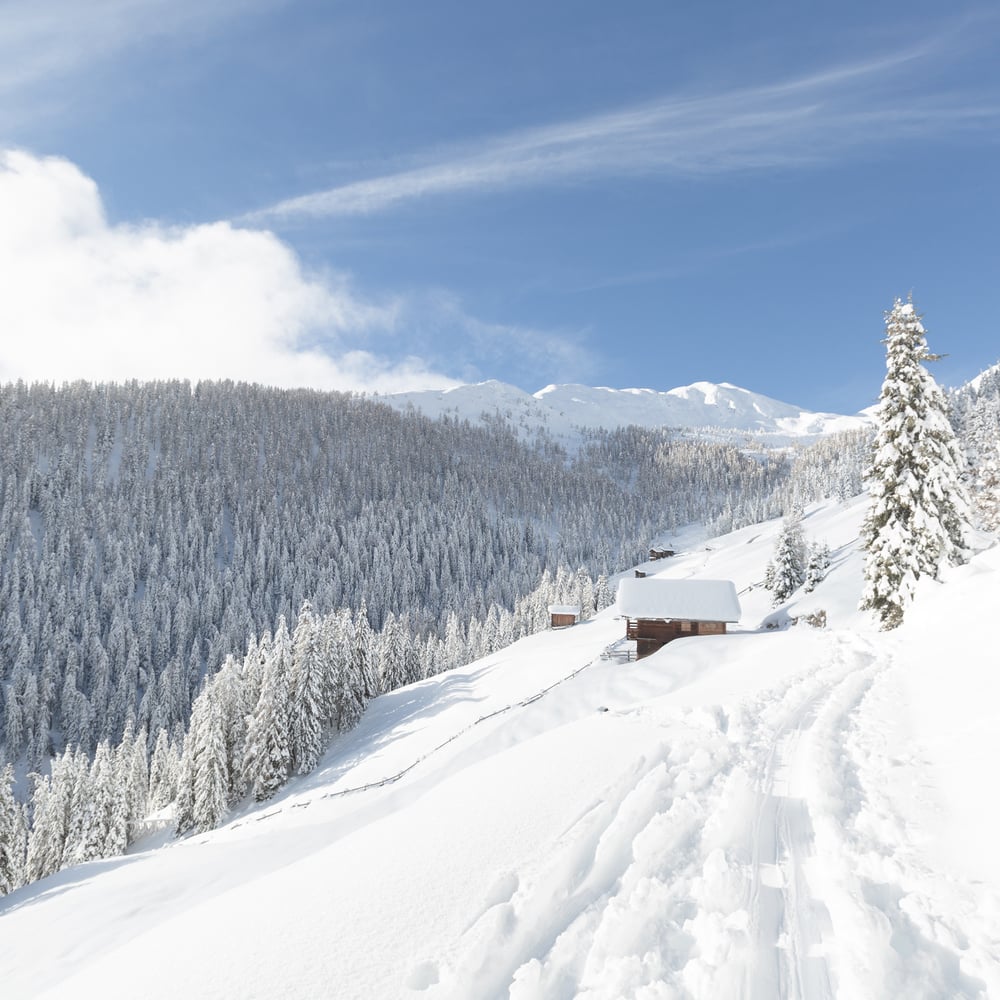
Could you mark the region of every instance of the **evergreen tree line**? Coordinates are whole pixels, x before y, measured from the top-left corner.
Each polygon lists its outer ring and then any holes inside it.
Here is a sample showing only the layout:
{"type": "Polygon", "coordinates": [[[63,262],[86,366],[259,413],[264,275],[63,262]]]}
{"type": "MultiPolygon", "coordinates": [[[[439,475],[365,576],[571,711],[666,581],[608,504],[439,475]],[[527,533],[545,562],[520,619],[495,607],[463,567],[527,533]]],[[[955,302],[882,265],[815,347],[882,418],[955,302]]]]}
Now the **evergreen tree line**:
{"type": "Polygon", "coordinates": [[[755,519],[769,511],[770,496],[788,474],[785,459],[749,456],[730,446],[677,439],[669,433],[628,430],[595,436],[571,456],[541,435],[529,446],[497,420],[483,427],[450,418],[431,420],[355,396],[218,383],[170,382],[63,386],[12,384],[0,387],[0,751],[10,761],[25,755],[34,769],[67,746],[81,746],[91,757],[101,741],[117,744],[128,724],[151,733],[185,727],[202,678],[230,655],[243,659],[249,637],[292,617],[308,596],[318,614],[365,606],[373,629],[404,616],[413,635],[444,640],[451,617],[492,629],[545,574],[567,564],[605,575],[639,560],[655,535],[692,520],[755,519]]]}
{"type": "Polygon", "coordinates": [[[808,504],[828,499],[843,501],[864,492],[864,479],[869,460],[874,431],[866,428],[834,433],[814,443],[796,448],[789,475],[776,490],[773,499],[783,514],[804,509],[808,504]]]}
{"type": "Polygon", "coordinates": [[[972,504],[971,512],[978,526],[987,531],[994,532],[1000,531],[1000,365],[996,365],[965,386],[950,393],[948,399],[952,424],[970,462],[967,482],[972,504]]]}
{"type": "MultiPolygon", "coordinates": [[[[92,758],[80,748],[69,748],[51,760],[47,774],[32,774],[33,789],[29,802],[20,806],[13,793],[13,766],[8,764],[0,775],[0,895],[73,865],[121,854],[135,838],[147,813],[151,791],[145,731],[135,736],[128,726],[119,746],[112,748],[107,741],[100,742],[92,758]]],[[[162,768],[162,755],[154,760],[155,768],[162,768]]],[[[155,779],[152,794],[160,794],[155,779]]]]}
{"type": "Polygon", "coordinates": [[[241,663],[231,656],[207,682],[194,703],[176,783],[176,826],[178,834],[193,828],[203,831],[215,827],[234,804],[250,793],[259,802],[271,797],[292,775],[312,772],[334,733],[350,731],[357,724],[371,698],[506,648],[519,638],[549,628],[549,604],[579,604],[583,621],[613,602],[614,597],[603,574],[596,582],[582,568],[574,574],[563,568],[554,576],[546,573],[538,587],[511,611],[493,606],[482,623],[473,618],[465,629],[456,616],[450,616],[443,639],[431,634],[422,640],[411,633],[405,619],[390,615],[380,633],[372,631],[364,610],[353,614],[348,608],[323,616],[316,615],[309,601],[303,605],[291,636],[282,617],[273,636],[268,633],[252,643],[241,663]]]}
{"type": "Polygon", "coordinates": [[[614,601],[605,576],[595,581],[582,568],[574,573],[562,568],[554,575],[547,572],[533,592],[518,602],[513,612],[493,607],[482,622],[449,616],[444,638],[414,636],[405,618],[390,614],[380,632],[372,628],[365,609],[317,615],[308,601],[303,604],[291,634],[282,615],[274,632],[252,637],[242,661],[228,655],[219,670],[208,676],[193,703],[188,731],[134,734],[130,723],[118,747],[100,742],[91,762],[81,747],[70,747],[52,759],[49,774],[32,774],[33,791],[27,804],[20,807],[13,795],[13,767],[8,765],[0,778],[0,895],[69,866],[122,853],[141,831],[148,811],[157,812],[172,804],[176,832],[212,829],[245,795],[261,801],[271,797],[294,774],[306,774],[316,766],[331,737],[356,726],[370,698],[506,647],[520,637],[549,627],[548,604],[577,603],[585,620],[614,601]]]}

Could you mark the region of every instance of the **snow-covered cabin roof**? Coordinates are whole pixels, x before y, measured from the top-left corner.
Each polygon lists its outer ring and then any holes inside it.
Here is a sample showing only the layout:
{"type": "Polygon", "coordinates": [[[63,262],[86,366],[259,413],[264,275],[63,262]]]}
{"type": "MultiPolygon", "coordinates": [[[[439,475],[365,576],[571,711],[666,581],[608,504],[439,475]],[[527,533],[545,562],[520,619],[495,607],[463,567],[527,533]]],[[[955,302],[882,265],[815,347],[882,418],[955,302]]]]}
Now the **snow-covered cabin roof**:
{"type": "Polygon", "coordinates": [[[581,609],[580,605],[570,605],[550,604],[548,607],[549,614],[562,615],[572,615],[579,616],[581,609]]]}
{"type": "Polygon", "coordinates": [[[727,580],[636,578],[627,578],[620,581],[617,598],[618,614],[635,619],[710,621],[721,622],[738,622],[742,614],[734,583],[727,580]]]}

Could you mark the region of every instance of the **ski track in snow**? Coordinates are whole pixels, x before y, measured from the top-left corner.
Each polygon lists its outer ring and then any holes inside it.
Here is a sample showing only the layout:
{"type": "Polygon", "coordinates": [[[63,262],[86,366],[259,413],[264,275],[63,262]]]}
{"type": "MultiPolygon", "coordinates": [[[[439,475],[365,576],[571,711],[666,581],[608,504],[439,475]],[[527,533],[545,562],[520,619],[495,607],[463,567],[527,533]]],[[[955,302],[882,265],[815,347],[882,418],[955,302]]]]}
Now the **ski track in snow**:
{"type": "MultiPolygon", "coordinates": [[[[886,881],[859,880],[857,872],[873,865],[871,837],[856,830],[857,818],[886,804],[867,802],[882,763],[858,725],[867,698],[892,661],[877,660],[865,638],[831,633],[827,660],[797,676],[783,689],[764,693],[735,708],[677,710],[662,703],[631,712],[662,728],[662,740],[566,831],[536,871],[505,873],[483,901],[480,915],[442,961],[416,964],[406,982],[413,994],[431,998],[510,998],[514,1000],[716,997],[767,998],[983,997],[986,983],[959,971],[959,952],[969,950],[968,935],[932,912],[933,891],[918,900],[924,925],[937,927],[936,936],[923,933],[904,906],[920,876],[902,866],[898,845],[887,849],[886,881]]],[[[997,936],[981,934],[987,955],[975,964],[988,969],[997,936]]]]}

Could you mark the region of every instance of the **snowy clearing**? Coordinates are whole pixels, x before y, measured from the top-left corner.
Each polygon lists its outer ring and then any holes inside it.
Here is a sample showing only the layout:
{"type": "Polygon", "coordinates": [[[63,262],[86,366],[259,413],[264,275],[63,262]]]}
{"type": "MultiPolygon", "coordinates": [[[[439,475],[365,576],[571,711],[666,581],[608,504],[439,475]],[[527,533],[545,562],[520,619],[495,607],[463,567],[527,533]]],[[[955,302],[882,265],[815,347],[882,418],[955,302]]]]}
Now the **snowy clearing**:
{"type": "Polygon", "coordinates": [[[781,523],[752,526],[645,568],[662,576],[732,579],[741,593],[743,620],[729,635],[678,640],[639,664],[600,659],[624,628],[609,610],[588,624],[527,638],[489,658],[376,699],[355,731],[339,738],[316,771],[260,807],[246,807],[220,830],[62,872],[0,900],[0,980],[3,998],[80,996],[129,997],[588,998],[938,998],[1000,996],[1000,869],[992,841],[1000,811],[988,770],[1000,751],[1000,694],[992,619],[1000,586],[1000,548],[988,549],[941,584],[926,584],[902,629],[882,635],[856,609],[862,565],[855,545],[863,501],[809,510],[805,536],[828,541],[834,558],[826,581],[775,613],[759,585],[781,523]],[[766,627],[824,609],[829,627],[766,627]]]}

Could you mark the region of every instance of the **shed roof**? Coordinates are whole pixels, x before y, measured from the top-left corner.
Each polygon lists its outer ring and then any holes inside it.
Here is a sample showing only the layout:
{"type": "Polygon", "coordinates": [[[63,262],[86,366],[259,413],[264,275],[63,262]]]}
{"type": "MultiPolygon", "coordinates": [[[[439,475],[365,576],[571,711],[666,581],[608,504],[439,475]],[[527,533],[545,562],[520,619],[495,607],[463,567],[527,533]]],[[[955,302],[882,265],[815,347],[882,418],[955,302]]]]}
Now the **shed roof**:
{"type": "Polygon", "coordinates": [[[617,599],[618,614],[637,619],[738,622],[742,614],[734,583],[727,580],[636,578],[624,578],[619,585],[617,599]]]}
{"type": "Polygon", "coordinates": [[[579,616],[581,609],[581,605],[569,605],[550,604],[548,608],[549,614],[560,615],[572,615],[579,616]]]}

